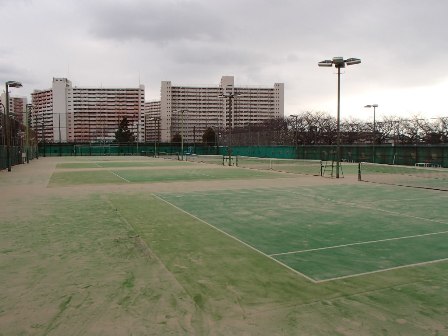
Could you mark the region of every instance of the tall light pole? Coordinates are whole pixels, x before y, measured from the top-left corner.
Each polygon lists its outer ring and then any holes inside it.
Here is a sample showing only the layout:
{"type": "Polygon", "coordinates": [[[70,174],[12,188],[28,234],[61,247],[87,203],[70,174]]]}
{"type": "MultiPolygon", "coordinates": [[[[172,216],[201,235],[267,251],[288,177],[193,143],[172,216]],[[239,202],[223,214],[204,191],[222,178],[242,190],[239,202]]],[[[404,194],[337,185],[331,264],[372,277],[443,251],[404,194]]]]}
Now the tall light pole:
{"type": "Polygon", "coordinates": [[[298,158],[298,123],[298,115],[290,115],[290,117],[294,119],[295,123],[294,124],[294,143],[296,158],[298,158]]]}
{"type": "Polygon", "coordinates": [[[6,131],[6,140],[7,152],[6,150],[7,158],[7,164],[8,172],[12,171],[11,170],[11,163],[10,142],[10,138],[9,115],[9,87],[13,87],[18,88],[22,87],[21,83],[17,81],[8,81],[5,83],[6,91],[6,103],[5,101],[6,109],[6,121],[5,125],[6,131]]]}
{"type": "Polygon", "coordinates": [[[228,145],[228,165],[231,166],[232,143],[232,102],[237,96],[241,96],[241,94],[232,93],[228,92],[230,93],[225,93],[219,96],[221,98],[228,99],[228,122],[229,126],[228,145]]]}
{"type": "Polygon", "coordinates": [[[356,58],[351,58],[344,60],[343,57],[333,57],[333,60],[325,60],[318,63],[318,66],[323,67],[331,67],[334,65],[338,70],[338,82],[337,105],[337,138],[336,161],[336,178],[339,178],[340,168],[340,162],[341,158],[340,151],[341,140],[340,133],[340,78],[341,68],[345,68],[345,65],[353,65],[361,63],[361,60],[356,58]]]}
{"type": "MultiPolygon", "coordinates": [[[[160,121],[160,117],[152,117],[148,119],[155,122],[154,123],[154,131],[155,133],[157,129],[156,137],[154,139],[154,157],[157,157],[157,143],[159,140],[159,135],[160,121]],[[157,127],[156,125],[157,122],[157,127]]],[[[146,131],[146,126],[145,129],[146,131]]]]}
{"type": "Polygon", "coordinates": [[[30,115],[32,108],[32,104],[26,104],[26,162],[29,163],[29,131],[30,125],[29,121],[30,115]]]}
{"type": "Polygon", "coordinates": [[[177,110],[176,112],[181,114],[181,159],[183,162],[184,158],[184,149],[183,151],[184,145],[184,113],[189,111],[185,110],[177,110]]]}
{"type": "Polygon", "coordinates": [[[374,111],[373,118],[373,138],[372,153],[373,151],[372,158],[372,163],[375,163],[375,151],[376,133],[376,109],[378,106],[378,104],[374,104],[370,105],[366,105],[365,108],[372,108],[372,106],[374,111]]]}
{"type": "Polygon", "coordinates": [[[2,114],[3,118],[2,123],[2,131],[3,145],[7,144],[6,143],[6,108],[4,104],[0,101],[0,107],[2,107],[2,114]]]}

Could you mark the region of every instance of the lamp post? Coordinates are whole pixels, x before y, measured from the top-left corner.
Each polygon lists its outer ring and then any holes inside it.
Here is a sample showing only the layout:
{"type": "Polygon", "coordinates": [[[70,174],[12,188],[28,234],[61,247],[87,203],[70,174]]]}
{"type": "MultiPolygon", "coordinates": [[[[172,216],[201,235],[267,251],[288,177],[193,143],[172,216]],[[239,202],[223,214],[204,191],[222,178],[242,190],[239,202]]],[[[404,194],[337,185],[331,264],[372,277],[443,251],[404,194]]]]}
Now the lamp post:
{"type": "Polygon", "coordinates": [[[331,67],[334,65],[338,70],[338,82],[337,105],[337,138],[336,161],[336,178],[339,178],[340,166],[340,161],[341,157],[340,152],[341,139],[340,134],[340,78],[341,68],[345,68],[345,65],[353,65],[361,63],[361,60],[356,58],[351,58],[344,60],[343,57],[333,57],[333,60],[325,60],[318,63],[318,66],[323,67],[331,67]]]}
{"type": "Polygon", "coordinates": [[[11,170],[11,162],[10,143],[10,139],[9,118],[9,87],[13,87],[18,88],[22,87],[21,83],[17,81],[8,81],[5,83],[6,91],[6,121],[5,125],[6,131],[6,142],[7,152],[6,150],[7,158],[7,164],[8,172],[12,171],[11,170]]]}
{"type": "MultiPolygon", "coordinates": [[[[175,112],[179,113],[180,111],[181,117],[181,159],[183,162],[184,158],[184,122],[184,113],[189,111],[185,110],[175,110],[175,112]]],[[[178,129],[178,123],[177,125],[177,131],[178,129]]]]}
{"type": "Polygon", "coordinates": [[[3,119],[1,125],[2,123],[2,135],[3,145],[7,144],[6,143],[6,108],[4,104],[0,101],[0,105],[2,108],[2,113],[3,119]]]}
{"type": "Polygon", "coordinates": [[[218,96],[222,98],[228,99],[228,122],[229,126],[228,145],[228,161],[229,161],[228,165],[231,166],[232,142],[232,100],[234,100],[236,96],[241,96],[241,94],[231,93],[226,93],[218,96]]]}
{"type": "MultiPolygon", "coordinates": [[[[160,117],[152,117],[148,119],[155,122],[154,123],[154,131],[156,131],[156,126],[157,128],[157,133],[155,138],[154,139],[154,157],[157,157],[157,143],[159,140],[160,134],[159,136],[160,121],[160,117]],[[157,127],[156,125],[157,122],[157,127]]],[[[146,126],[145,129],[146,131],[146,126]]]]}
{"type": "Polygon", "coordinates": [[[183,162],[184,158],[184,114],[185,110],[181,110],[180,113],[181,111],[181,159],[183,162]]]}
{"type": "Polygon", "coordinates": [[[29,163],[29,127],[30,129],[29,121],[30,115],[32,108],[32,104],[27,104],[26,107],[26,162],[29,163]]]}
{"type": "Polygon", "coordinates": [[[290,117],[294,119],[295,123],[294,124],[294,145],[296,154],[296,158],[298,158],[298,123],[298,115],[290,115],[290,117]]]}
{"type": "Polygon", "coordinates": [[[366,105],[365,108],[372,108],[372,106],[374,111],[373,118],[373,135],[372,150],[373,154],[372,155],[372,163],[375,163],[375,151],[376,133],[376,109],[378,106],[378,104],[374,104],[370,105],[366,105]]]}

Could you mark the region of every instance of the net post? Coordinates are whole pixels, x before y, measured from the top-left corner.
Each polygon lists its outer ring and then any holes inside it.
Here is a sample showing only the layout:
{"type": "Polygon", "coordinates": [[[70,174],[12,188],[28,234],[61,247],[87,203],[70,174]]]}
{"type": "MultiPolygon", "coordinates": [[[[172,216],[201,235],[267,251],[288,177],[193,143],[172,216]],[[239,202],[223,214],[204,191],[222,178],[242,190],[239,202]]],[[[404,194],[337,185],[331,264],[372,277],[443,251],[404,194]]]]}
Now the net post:
{"type": "Polygon", "coordinates": [[[359,162],[358,165],[358,181],[362,181],[361,174],[361,162],[359,162]]]}

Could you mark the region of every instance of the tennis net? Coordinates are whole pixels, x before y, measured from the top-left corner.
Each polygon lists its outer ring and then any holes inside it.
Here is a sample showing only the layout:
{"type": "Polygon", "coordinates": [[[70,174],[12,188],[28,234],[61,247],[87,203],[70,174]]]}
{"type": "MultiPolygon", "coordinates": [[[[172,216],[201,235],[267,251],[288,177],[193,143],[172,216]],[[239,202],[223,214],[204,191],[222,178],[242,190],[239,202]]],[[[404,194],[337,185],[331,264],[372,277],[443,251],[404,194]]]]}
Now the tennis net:
{"type": "Polygon", "coordinates": [[[160,152],[159,152],[158,155],[158,157],[164,159],[179,160],[179,154],[177,153],[160,152]]]}
{"type": "Polygon", "coordinates": [[[448,169],[444,168],[418,167],[391,165],[369,163],[360,163],[360,174],[359,179],[363,181],[376,183],[411,187],[428,189],[448,191],[448,169]]]}
{"type": "Polygon", "coordinates": [[[304,174],[318,176],[322,176],[322,161],[318,160],[306,160],[288,159],[268,158],[264,158],[241,156],[237,156],[236,162],[238,167],[257,169],[264,170],[270,170],[293,173],[300,174],[304,174]]]}
{"type": "Polygon", "coordinates": [[[223,155],[198,155],[192,154],[194,155],[187,155],[186,157],[186,161],[213,164],[223,165],[224,159],[223,160],[223,155]]]}

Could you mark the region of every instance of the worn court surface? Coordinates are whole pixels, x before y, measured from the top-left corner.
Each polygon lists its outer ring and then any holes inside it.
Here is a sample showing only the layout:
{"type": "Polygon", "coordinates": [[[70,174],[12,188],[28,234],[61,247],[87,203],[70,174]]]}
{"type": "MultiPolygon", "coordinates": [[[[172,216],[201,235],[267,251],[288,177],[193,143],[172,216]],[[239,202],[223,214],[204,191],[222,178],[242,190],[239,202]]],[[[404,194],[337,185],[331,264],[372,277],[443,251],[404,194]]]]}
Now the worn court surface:
{"type": "Polygon", "coordinates": [[[28,165],[14,167],[12,172],[0,172],[0,335],[227,335],[231,334],[266,335],[448,335],[448,225],[446,204],[448,193],[357,182],[355,175],[348,174],[340,180],[301,175],[241,169],[134,157],[39,158],[28,165]]]}

